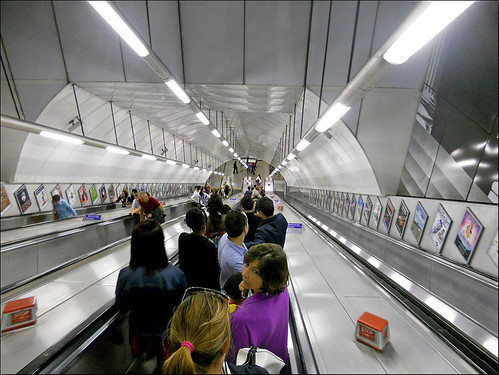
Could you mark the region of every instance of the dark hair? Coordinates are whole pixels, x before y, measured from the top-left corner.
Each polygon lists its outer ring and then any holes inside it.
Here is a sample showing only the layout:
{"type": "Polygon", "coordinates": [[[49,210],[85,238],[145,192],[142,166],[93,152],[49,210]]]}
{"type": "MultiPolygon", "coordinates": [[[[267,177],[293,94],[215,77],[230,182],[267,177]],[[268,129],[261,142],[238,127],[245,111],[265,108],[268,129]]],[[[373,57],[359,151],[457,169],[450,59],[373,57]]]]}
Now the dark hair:
{"type": "Polygon", "coordinates": [[[223,288],[230,298],[234,300],[237,300],[242,298],[241,290],[239,289],[239,285],[243,279],[242,274],[241,272],[237,272],[229,277],[223,286],[223,288]]]}
{"type": "Polygon", "coordinates": [[[252,210],[253,208],[254,202],[252,198],[250,196],[246,195],[241,199],[240,203],[244,210],[252,210]]]}
{"type": "Polygon", "coordinates": [[[205,225],[206,227],[206,215],[204,211],[199,208],[195,207],[188,210],[186,214],[186,222],[187,226],[193,230],[195,232],[201,231],[205,225]]]}
{"type": "Polygon", "coordinates": [[[246,216],[243,212],[235,210],[230,210],[225,219],[225,228],[228,236],[234,238],[239,236],[243,233],[244,229],[248,222],[248,220],[246,216]]]}
{"type": "Polygon", "coordinates": [[[133,230],[131,238],[131,257],[129,266],[133,270],[140,266],[144,266],[148,272],[165,268],[168,264],[168,260],[164,244],[164,236],[163,231],[160,225],[156,220],[151,219],[147,219],[138,223],[133,230]]]}
{"type": "Polygon", "coordinates": [[[230,212],[231,208],[229,205],[225,204],[224,203],[222,213],[224,214],[228,214],[226,213],[230,212]]]}
{"type": "Polygon", "coordinates": [[[222,215],[224,211],[223,202],[221,196],[217,194],[213,194],[209,199],[207,203],[207,210],[209,214],[208,225],[208,229],[207,233],[214,233],[223,231],[224,227],[222,219],[222,215]]]}
{"type": "Polygon", "coordinates": [[[132,194],[134,194],[138,193],[137,189],[132,189],[132,194]]]}
{"type": "Polygon", "coordinates": [[[273,201],[269,198],[265,196],[257,200],[256,205],[256,209],[257,211],[261,211],[266,217],[270,217],[273,216],[274,212],[274,206],[273,201]]]}
{"type": "Polygon", "coordinates": [[[247,265],[255,260],[259,260],[258,267],[259,274],[263,281],[262,291],[278,294],[284,291],[288,282],[289,274],[287,259],[286,254],[279,244],[263,243],[251,247],[244,255],[244,263],[247,265]]]}
{"type": "Polygon", "coordinates": [[[54,194],[52,197],[52,201],[54,202],[55,200],[55,202],[60,201],[61,198],[60,197],[58,194],[54,194]]]}

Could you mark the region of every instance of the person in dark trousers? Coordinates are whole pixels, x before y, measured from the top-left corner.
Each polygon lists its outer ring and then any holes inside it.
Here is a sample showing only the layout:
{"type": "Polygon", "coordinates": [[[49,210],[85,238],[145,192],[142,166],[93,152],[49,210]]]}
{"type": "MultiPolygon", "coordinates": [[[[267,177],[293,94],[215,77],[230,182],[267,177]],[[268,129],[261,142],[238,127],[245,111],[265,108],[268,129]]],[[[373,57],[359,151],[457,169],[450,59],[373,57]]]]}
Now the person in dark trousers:
{"type": "Polygon", "coordinates": [[[238,174],[238,170],[237,161],[234,161],[233,168],[233,172],[234,174],[238,174]]]}
{"type": "Polygon", "coordinates": [[[278,244],[282,247],[284,247],[288,222],[281,212],[274,216],[274,205],[272,200],[267,197],[259,198],[256,203],[256,211],[258,215],[262,217],[263,220],[260,224],[255,233],[254,240],[244,244],[249,248],[254,245],[262,243],[271,243],[278,244]]]}
{"type": "Polygon", "coordinates": [[[241,205],[248,219],[249,228],[248,232],[245,237],[244,242],[250,242],[254,240],[255,233],[258,227],[263,220],[261,216],[256,215],[253,211],[254,207],[254,200],[249,196],[244,196],[241,200],[241,205]]]}

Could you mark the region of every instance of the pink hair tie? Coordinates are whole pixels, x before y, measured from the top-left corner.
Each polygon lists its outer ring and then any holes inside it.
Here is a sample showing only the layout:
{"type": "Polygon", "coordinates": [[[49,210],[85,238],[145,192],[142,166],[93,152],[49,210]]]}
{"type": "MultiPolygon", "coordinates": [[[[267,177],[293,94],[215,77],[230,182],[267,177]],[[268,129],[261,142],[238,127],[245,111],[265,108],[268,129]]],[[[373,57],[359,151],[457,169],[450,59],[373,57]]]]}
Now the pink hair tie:
{"type": "Polygon", "coordinates": [[[194,346],[191,342],[187,341],[183,341],[180,346],[181,347],[188,347],[191,353],[193,353],[194,349],[194,346]]]}

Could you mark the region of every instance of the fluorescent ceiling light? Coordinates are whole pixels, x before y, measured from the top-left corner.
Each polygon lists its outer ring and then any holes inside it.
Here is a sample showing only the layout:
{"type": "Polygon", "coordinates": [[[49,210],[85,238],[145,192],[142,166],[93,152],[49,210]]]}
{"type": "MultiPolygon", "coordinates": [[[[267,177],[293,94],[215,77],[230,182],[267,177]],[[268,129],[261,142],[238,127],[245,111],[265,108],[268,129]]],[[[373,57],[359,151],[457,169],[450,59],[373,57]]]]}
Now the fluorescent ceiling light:
{"type": "Polygon", "coordinates": [[[169,79],[171,80],[165,81],[166,84],[182,102],[186,104],[190,103],[190,98],[186,93],[178,84],[174,79],[169,79]]]}
{"type": "Polygon", "coordinates": [[[229,151],[232,153],[234,153],[234,149],[231,147],[230,146],[229,151]]]}
{"type": "Polygon", "coordinates": [[[288,162],[285,160],[284,160],[280,163],[285,166],[285,164],[286,166],[288,162]]]}
{"type": "Polygon", "coordinates": [[[196,113],[196,115],[201,121],[204,125],[208,125],[210,122],[206,116],[205,116],[203,112],[200,112],[196,113]]]}
{"type": "Polygon", "coordinates": [[[238,156],[238,154],[237,153],[232,154],[235,155],[233,156],[237,158],[238,156]]]}
{"type": "Polygon", "coordinates": [[[200,168],[198,167],[194,167],[194,170],[200,170],[200,168]]]}
{"type": "Polygon", "coordinates": [[[189,165],[187,164],[182,164],[182,167],[185,168],[189,168],[189,165]]]}
{"type": "Polygon", "coordinates": [[[305,139],[303,139],[297,144],[296,148],[298,151],[302,151],[303,150],[310,145],[310,142],[305,139]]]}
{"type": "Polygon", "coordinates": [[[213,173],[213,171],[211,170],[209,170],[209,173],[213,173]]]}
{"type": "Polygon", "coordinates": [[[41,131],[40,134],[41,136],[61,141],[68,143],[74,144],[78,144],[80,145],[84,143],[83,141],[77,138],[72,137],[46,131],[41,131]]]}
{"type": "Polygon", "coordinates": [[[212,134],[216,136],[218,138],[222,137],[221,136],[221,135],[218,131],[217,129],[213,129],[212,132],[212,134]]]}
{"type": "Polygon", "coordinates": [[[119,154],[126,155],[130,154],[130,152],[121,148],[116,147],[112,146],[107,146],[106,149],[107,151],[119,154]]]}
{"type": "Polygon", "coordinates": [[[202,169],[203,172],[207,172],[207,169],[205,168],[202,169]]]}
{"type": "Polygon", "coordinates": [[[109,4],[105,1],[88,1],[89,3],[105,20],[119,35],[140,57],[144,57],[150,54],[146,47],[139,39],[136,35],[124,21],[109,4]]]}
{"type": "Polygon", "coordinates": [[[222,143],[225,147],[229,147],[229,144],[227,140],[223,140],[222,143]]]}
{"type": "Polygon", "coordinates": [[[151,155],[145,154],[141,155],[142,158],[149,160],[153,160],[153,161],[157,160],[157,157],[151,155]]]}
{"type": "Polygon", "coordinates": [[[176,165],[176,162],[172,160],[167,160],[167,162],[166,160],[167,164],[172,165],[176,165]]]}
{"type": "Polygon", "coordinates": [[[320,118],[317,125],[316,124],[315,130],[319,132],[324,132],[337,122],[351,107],[348,107],[340,103],[336,103],[333,107],[327,109],[323,115],[320,118]]]}
{"type": "Polygon", "coordinates": [[[383,57],[386,61],[392,64],[400,64],[405,62],[415,53],[470,6],[474,1],[433,1],[400,36],[385,53],[383,57]]]}
{"type": "Polygon", "coordinates": [[[289,153],[289,155],[287,157],[288,160],[290,161],[294,159],[295,157],[296,159],[296,155],[292,153],[289,153]]]}

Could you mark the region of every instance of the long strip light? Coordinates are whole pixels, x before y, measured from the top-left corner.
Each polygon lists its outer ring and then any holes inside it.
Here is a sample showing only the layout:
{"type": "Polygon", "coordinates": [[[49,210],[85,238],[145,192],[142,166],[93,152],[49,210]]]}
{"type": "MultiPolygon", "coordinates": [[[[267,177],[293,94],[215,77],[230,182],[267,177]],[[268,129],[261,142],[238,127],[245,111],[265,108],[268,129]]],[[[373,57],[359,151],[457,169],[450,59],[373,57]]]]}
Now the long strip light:
{"type": "Polygon", "coordinates": [[[311,144],[310,143],[310,142],[305,139],[302,139],[296,146],[297,151],[302,151],[311,144]]]}
{"type": "Polygon", "coordinates": [[[170,165],[176,165],[176,162],[172,160],[167,160],[166,163],[170,165]]]}
{"type": "Polygon", "coordinates": [[[294,159],[295,157],[296,159],[296,155],[292,153],[288,153],[290,154],[285,158],[288,159],[290,161],[294,159]]]}
{"type": "Polygon", "coordinates": [[[212,132],[212,133],[215,137],[220,138],[221,136],[221,135],[218,131],[217,129],[213,129],[212,132]]]}
{"type": "Polygon", "coordinates": [[[182,164],[182,167],[184,168],[188,168],[191,167],[187,164],[182,164]]]}
{"type": "Polygon", "coordinates": [[[200,112],[196,113],[196,115],[201,121],[204,125],[209,125],[210,121],[209,120],[204,114],[203,112],[200,112]]]}
{"type": "MultiPolygon", "coordinates": [[[[224,140],[223,139],[222,143],[225,147],[229,147],[229,145],[228,141],[224,140]]],[[[233,152],[232,150],[231,152],[233,152]]]]}
{"type": "Polygon", "coordinates": [[[144,154],[140,156],[143,158],[149,160],[156,161],[157,159],[158,158],[152,155],[144,154]]]}
{"type": "Polygon", "coordinates": [[[474,1],[433,1],[401,35],[384,54],[383,57],[386,61],[392,64],[400,64],[405,62],[415,53],[470,6],[472,5],[474,1]]]}
{"type": "Polygon", "coordinates": [[[44,137],[45,137],[61,141],[72,144],[78,144],[80,145],[84,143],[83,141],[77,138],[72,137],[59,134],[47,131],[41,131],[39,134],[44,137]]]}
{"type": "Polygon", "coordinates": [[[106,149],[107,151],[119,154],[126,155],[130,154],[130,152],[124,149],[112,146],[107,146],[106,149]]]}
{"type": "Polygon", "coordinates": [[[190,103],[190,98],[186,93],[174,79],[173,78],[165,82],[166,84],[170,89],[182,102],[186,104],[190,103]]]}
{"type": "Polygon", "coordinates": [[[229,149],[229,152],[234,153],[235,151],[231,146],[229,149]]]}
{"type": "Polygon", "coordinates": [[[346,106],[339,102],[330,108],[328,108],[319,120],[315,128],[316,132],[324,132],[337,122],[351,107],[346,106]]]}
{"type": "Polygon", "coordinates": [[[149,55],[149,51],[135,34],[130,28],[109,4],[105,1],[88,1],[89,3],[121,37],[139,56],[144,57],[149,55]]]}

